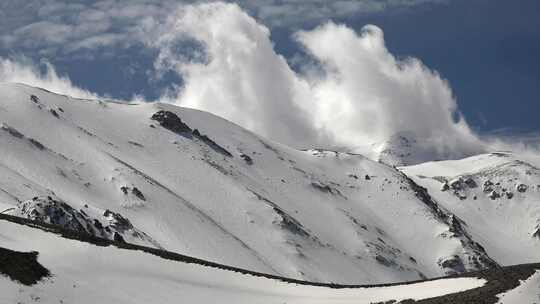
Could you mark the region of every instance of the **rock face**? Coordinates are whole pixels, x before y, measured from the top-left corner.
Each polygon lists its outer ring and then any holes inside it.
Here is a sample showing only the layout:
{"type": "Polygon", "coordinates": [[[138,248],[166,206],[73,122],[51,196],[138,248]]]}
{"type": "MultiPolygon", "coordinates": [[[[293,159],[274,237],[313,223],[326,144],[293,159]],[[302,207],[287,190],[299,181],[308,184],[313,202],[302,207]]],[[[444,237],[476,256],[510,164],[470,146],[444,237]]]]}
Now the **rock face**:
{"type": "Polygon", "coordinates": [[[189,126],[182,121],[175,113],[168,111],[160,110],[152,115],[151,119],[157,121],[163,127],[177,134],[190,137],[193,136],[203,142],[215,151],[229,157],[232,157],[232,154],[226,149],[218,144],[207,136],[203,134],[197,129],[192,130],[189,126]]]}
{"type": "Polygon", "coordinates": [[[186,133],[191,133],[192,129],[181,120],[176,114],[169,111],[164,111],[162,110],[157,112],[152,115],[151,119],[156,121],[163,127],[171,131],[179,134],[186,133]]]}
{"type": "Polygon", "coordinates": [[[38,253],[34,251],[30,252],[19,252],[0,247],[0,274],[4,275],[15,281],[28,286],[36,284],[44,278],[49,276],[50,274],[49,270],[44,267],[37,261],[38,253]]]}
{"type": "MultiPolygon", "coordinates": [[[[411,179],[405,176],[411,188],[422,202],[427,205],[436,219],[448,226],[448,231],[441,234],[442,237],[449,238],[455,238],[461,245],[463,252],[459,254],[439,258],[437,263],[445,272],[448,275],[463,273],[464,271],[477,270],[498,267],[498,263],[491,258],[480,244],[473,240],[471,236],[464,227],[466,223],[455,215],[440,207],[438,203],[431,197],[426,188],[418,185],[411,179]]],[[[462,185],[466,183],[454,182],[454,187],[458,187],[457,184],[462,185]]],[[[462,181],[461,178],[456,180],[462,181]]]]}
{"type": "Polygon", "coordinates": [[[75,209],[60,199],[47,196],[45,197],[34,197],[33,199],[22,202],[13,210],[11,210],[9,214],[45,223],[59,226],[63,228],[90,235],[111,240],[125,242],[132,242],[158,248],[161,247],[147,235],[143,232],[135,228],[128,219],[117,213],[107,210],[103,211],[86,205],[80,210],[75,209]]]}
{"type": "Polygon", "coordinates": [[[521,193],[525,193],[527,191],[528,187],[528,186],[524,184],[520,184],[516,186],[516,190],[521,193]]]}

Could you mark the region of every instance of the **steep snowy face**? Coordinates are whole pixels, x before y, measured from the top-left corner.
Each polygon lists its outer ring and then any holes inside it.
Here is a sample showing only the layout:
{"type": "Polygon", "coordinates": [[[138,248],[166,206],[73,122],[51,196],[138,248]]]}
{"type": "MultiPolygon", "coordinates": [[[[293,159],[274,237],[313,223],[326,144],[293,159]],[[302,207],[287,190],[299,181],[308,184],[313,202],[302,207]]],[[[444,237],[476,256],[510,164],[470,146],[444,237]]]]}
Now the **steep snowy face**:
{"type": "Polygon", "coordinates": [[[0,211],[83,230],[113,240],[116,232],[127,242],[137,242],[225,264],[272,274],[314,281],[350,283],[383,283],[437,276],[496,266],[499,261],[492,258],[482,236],[470,232],[470,223],[463,213],[455,213],[425,189],[396,169],[359,155],[320,150],[298,151],[260,137],[230,122],[205,112],[162,104],[139,104],[76,99],[17,84],[0,84],[0,211]],[[116,226],[119,217],[130,225],[116,226]]]}
{"type": "Polygon", "coordinates": [[[540,260],[540,178],[539,159],[508,153],[492,153],[472,157],[460,160],[434,162],[401,168],[404,172],[410,176],[419,184],[427,188],[435,199],[445,208],[461,218],[467,224],[467,229],[473,238],[483,244],[489,255],[502,264],[513,264],[536,261],[540,260]]]}

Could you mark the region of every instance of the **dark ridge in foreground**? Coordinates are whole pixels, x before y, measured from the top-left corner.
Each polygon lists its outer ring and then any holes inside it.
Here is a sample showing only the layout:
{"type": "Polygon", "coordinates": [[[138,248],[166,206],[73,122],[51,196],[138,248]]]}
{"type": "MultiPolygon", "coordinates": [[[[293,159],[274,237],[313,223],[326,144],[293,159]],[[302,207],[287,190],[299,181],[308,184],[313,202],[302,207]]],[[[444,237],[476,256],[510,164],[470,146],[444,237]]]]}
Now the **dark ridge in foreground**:
{"type": "Polygon", "coordinates": [[[0,247],[0,273],[15,281],[28,286],[33,285],[45,277],[48,277],[50,274],[49,270],[42,266],[37,260],[38,252],[19,252],[0,247]]]}
{"type": "MultiPolygon", "coordinates": [[[[168,251],[100,238],[87,234],[66,229],[60,227],[10,215],[0,214],[0,220],[8,221],[14,223],[53,233],[65,238],[93,244],[99,246],[114,246],[118,248],[130,250],[139,250],[166,259],[180,262],[197,264],[229,271],[302,285],[308,285],[326,287],[338,289],[347,288],[362,288],[404,285],[441,279],[437,278],[407,282],[375,285],[346,285],[330,283],[312,282],[299,280],[252,271],[220,264],[168,251]]],[[[520,280],[525,280],[534,274],[536,270],[540,270],[540,263],[493,268],[459,275],[454,275],[443,278],[474,277],[486,279],[486,284],[482,287],[447,295],[418,301],[406,300],[399,302],[405,304],[415,303],[436,304],[464,303],[485,304],[495,304],[498,300],[497,295],[520,285],[520,280]]],[[[43,277],[49,275],[49,271],[37,263],[36,258],[38,253],[34,252],[28,253],[22,253],[0,248],[0,272],[5,273],[9,271],[19,276],[14,279],[24,284],[34,284],[43,277]],[[43,275],[38,277],[35,273],[43,275]],[[15,263],[9,261],[17,261],[15,263]]],[[[399,303],[395,301],[388,301],[383,304],[399,303]]]]}

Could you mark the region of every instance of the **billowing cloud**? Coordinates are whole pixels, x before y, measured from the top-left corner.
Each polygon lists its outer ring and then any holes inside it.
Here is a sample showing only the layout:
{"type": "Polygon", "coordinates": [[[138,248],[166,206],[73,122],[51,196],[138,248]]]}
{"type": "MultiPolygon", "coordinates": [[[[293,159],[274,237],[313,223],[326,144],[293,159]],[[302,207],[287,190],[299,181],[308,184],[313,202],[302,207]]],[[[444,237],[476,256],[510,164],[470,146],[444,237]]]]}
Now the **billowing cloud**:
{"type": "Polygon", "coordinates": [[[181,7],[162,27],[161,34],[155,35],[158,39],[150,41],[151,45],[160,50],[156,66],[160,69],[172,69],[182,75],[184,83],[177,98],[179,105],[201,109],[220,115],[243,126],[270,137],[297,146],[318,139],[324,130],[316,130],[313,119],[303,107],[307,106],[305,101],[310,98],[309,85],[292,71],[283,57],[275,53],[270,37],[270,31],[264,26],[258,23],[238,6],[233,4],[213,3],[181,7]],[[176,51],[178,42],[191,37],[201,44],[205,55],[188,61],[183,54],[176,51]]]}
{"type": "Polygon", "coordinates": [[[160,52],[155,66],[160,70],[170,69],[182,75],[185,81],[175,98],[178,104],[208,111],[224,117],[270,138],[298,147],[310,145],[364,146],[384,141],[399,132],[407,132],[418,137],[420,147],[436,157],[457,157],[482,151],[483,146],[458,112],[456,102],[446,81],[415,58],[397,60],[386,48],[382,30],[371,24],[358,33],[344,25],[329,23],[309,31],[298,32],[294,37],[304,48],[309,59],[302,67],[303,73],[299,74],[292,70],[285,59],[274,51],[269,29],[247,14],[238,5],[221,3],[187,5],[181,8],[163,24],[148,43],[160,52]],[[178,44],[191,38],[200,45],[194,57],[188,58],[178,50],[178,44]]]}
{"type": "MultiPolygon", "coordinates": [[[[172,72],[178,74],[184,81],[173,90],[169,90],[160,100],[212,112],[265,136],[295,147],[324,146],[360,147],[384,141],[397,133],[414,134],[420,141],[420,148],[429,152],[431,158],[458,157],[483,151],[486,146],[471,130],[459,112],[451,90],[447,82],[415,58],[397,59],[386,48],[382,30],[370,24],[358,32],[346,26],[329,22],[313,29],[296,33],[293,38],[303,49],[299,72],[292,69],[286,59],[275,51],[270,36],[271,30],[249,14],[241,5],[221,2],[181,5],[174,9],[170,8],[161,19],[161,8],[144,1],[131,8],[126,7],[113,18],[138,18],[138,22],[129,30],[132,43],[140,43],[157,52],[153,73],[157,76],[172,72]],[[152,12],[148,18],[139,18],[144,10],[152,12]]],[[[59,77],[51,66],[46,64],[46,72],[8,60],[3,60],[0,70],[0,80],[23,82],[48,88],[56,92],[82,97],[96,96],[91,93],[73,86],[67,78],[59,77]]],[[[99,47],[122,42],[123,32],[105,33],[94,28],[84,31],[95,33],[68,45],[73,49],[99,47]]],[[[109,13],[114,10],[116,2],[103,1],[91,11],[79,12],[75,20],[103,20],[112,18],[109,13]]],[[[279,1],[280,5],[308,6],[308,1],[279,1]]],[[[402,5],[424,1],[388,1],[388,5],[402,5]]],[[[72,34],[58,26],[58,37],[72,34]]],[[[26,28],[24,32],[27,36],[39,29],[26,28]]],[[[356,5],[345,1],[339,5],[356,5]]]]}
{"type": "Polygon", "coordinates": [[[367,25],[358,33],[344,25],[328,23],[313,30],[296,33],[297,39],[318,63],[317,69],[323,71],[308,76],[315,102],[313,115],[318,123],[331,132],[332,136],[339,144],[350,144],[383,141],[398,133],[414,134],[419,139],[419,144],[437,148],[437,154],[449,157],[477,152],[482,149],[480,143],[458,111],[456,102],[448,84],[439,74],[423,65],[420,60],[413,58],[397,60],[386,48],[382,29],[372,25],[367,25]]]}

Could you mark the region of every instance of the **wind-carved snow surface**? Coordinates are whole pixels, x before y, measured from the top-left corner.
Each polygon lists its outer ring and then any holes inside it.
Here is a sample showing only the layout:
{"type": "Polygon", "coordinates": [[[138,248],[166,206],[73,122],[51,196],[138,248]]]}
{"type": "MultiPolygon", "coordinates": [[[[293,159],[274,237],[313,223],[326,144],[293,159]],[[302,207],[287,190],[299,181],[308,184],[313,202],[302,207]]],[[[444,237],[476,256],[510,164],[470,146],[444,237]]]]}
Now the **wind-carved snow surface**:
{"type": "Polygon", "coordinates": [[[31,301],[42,303],[214,303],[313,303],[371,303],[391,300],[422,299],[463,291],[484,286],[487,280],[474,278],[463,278],[443,279],[413,284],[370,288],[350,288],[338,289],[289,283],[200,265],[162,259],[147,253],[111,247],[101,247],[74,240],[65,239],[44,231],[0,220],[0,233],[1,245],[23,253],[34,249],[39,252],[38,261],[51,272],[52,276],[32,286],[24,286],[0,275],[0,303],[21,303],[31,301]],[[13,238],[14,235],[24,235],[24,238],[13,238]]]}
{"type": "MultiPolygon", "coordinates": [[[[304,280],[353,284],[388,283],[464,272],[532,258],[534,254],[514,255],[522,248],[536,248],[537,240],[529,235],[506,252],[501,249],[495,235],[485,236],[489,231],[472,222],[466,210],[456,209],[446,199],[450,192],[440,192],[440,182],[434,179],[410,178],[394,168],[356,154],[319,150],[298,151],[258,136],[232,123],[208,113],[166,104],[141,104],[77,99],[18,84],[0,84],[0,212],[14,214],[35,197],[42,198],[51,197],[77,211],[95,210],[87,217],[101,221],[107,210],[126,219],[143,238],[129,238],[130,232],[121,235],[125,242],[142,242],[148,245],[232,266],[304,280]],[[423,184],[428,179],[438,184],[436,188],[423,184]],[[430,187],[426,190],[416,183],[430,187]]],[[[530,188],[525,192],[516,191],[516,199],[527,198],[534,189],[530,188]]],[[[540,217],[526,224],[533,233],[540,217]]],[[[507,228],[510,238],[515,231],[507,228]]]]}

